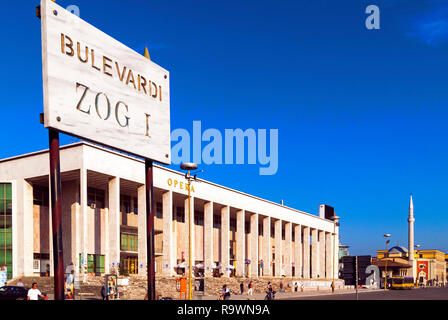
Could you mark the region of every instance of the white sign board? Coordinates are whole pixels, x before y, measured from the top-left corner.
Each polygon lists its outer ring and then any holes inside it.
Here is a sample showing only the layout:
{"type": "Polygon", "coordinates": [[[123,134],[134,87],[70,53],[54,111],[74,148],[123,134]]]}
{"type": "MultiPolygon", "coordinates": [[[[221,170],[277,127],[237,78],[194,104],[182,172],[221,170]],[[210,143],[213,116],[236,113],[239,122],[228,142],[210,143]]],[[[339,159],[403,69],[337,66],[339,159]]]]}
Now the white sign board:
{"type": "Polygon", "coordinates": [[[129,279],[125,278],[122,279],[118,278],[117,281],[117,285],[124,286],[128,286],[129,284],[129,279]]]}
{"type": "Polygon", "coordinates": [[[41,0],[44,109],[44,126],[88,140],[96,142],[139,156],[166,164],[170,164],[170,109],[169,72],[81,19],[50,0],[41,0]]]}

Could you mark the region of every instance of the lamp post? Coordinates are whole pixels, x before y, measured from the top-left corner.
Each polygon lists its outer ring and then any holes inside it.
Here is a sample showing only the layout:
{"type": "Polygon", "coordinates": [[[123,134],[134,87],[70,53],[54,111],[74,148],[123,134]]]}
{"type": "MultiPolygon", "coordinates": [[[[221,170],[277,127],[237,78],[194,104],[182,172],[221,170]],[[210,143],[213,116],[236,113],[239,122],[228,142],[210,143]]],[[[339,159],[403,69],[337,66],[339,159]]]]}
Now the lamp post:
{"type": "MultiPolygon", "coordinates": [[[[333,264],[332,262],[333,268],[333,272],[332,289],[332,293],[336,292],[335,291],[335,267],[336,249],[336,225],[339,226],[339,224],[338,222],[340,218],[339,216],[332,216],[331,219],[334,223],[333,242],[333,264]]],[[[340,259],[336,260],[339,261],[339,260],[340,259]]]]}
{"type": "Polygon", "coordinates": [[[196,180],[196,175],[192,176],[190,175],[190,171],[193,170],[197,169],[197,164],[193,163],[182,163],[181,166],[180,166],[182,170],[187,170],[185,177],[188,182],[188,226],[189,234],[188,232],[189,238],[188,236],[189,255],[188,259],[189,259],[188,263],[189,267],[189,277],[188,284],[189,282],[188,293],[188,299],[192,301],[192,272],[191,249],[191,198],[190,194],[191,186],[191,182],[192,180],[196,180]]]}
{"type": "Polygon", "coordinates": [[[384,237],[386,237],[386,244],[385,261],[385,279],[384,290],[387,290],[387,256],[388,252],[387,250],[387,246],[390,241],[389,238],[392,236],[389,234],[385,234],[384,237]]]}

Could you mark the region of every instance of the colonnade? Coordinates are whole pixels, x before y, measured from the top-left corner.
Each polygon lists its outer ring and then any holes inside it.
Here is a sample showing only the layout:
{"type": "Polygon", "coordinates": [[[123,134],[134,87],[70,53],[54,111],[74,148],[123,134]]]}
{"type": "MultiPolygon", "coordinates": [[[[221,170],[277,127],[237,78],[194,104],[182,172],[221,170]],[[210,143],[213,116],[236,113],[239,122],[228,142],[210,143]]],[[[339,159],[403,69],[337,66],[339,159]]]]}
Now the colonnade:
{"type": "MultiPolygon", "coordinates": [[[[254,213],[205,200],[203,205],[204,221],[203,230],[204,234],[203,249],[203,255],[204,275],[210,278],[218,260],[220,271],[224,277],[229,277],[232,267],[230,253],[230,226],[231,208],[236,218],[236,225],[235,238],[236,242],[235,259],[236,274],[250,277],[267,276],[281,276],[314,279],[332,279],[333,268],[336,276],[339,269],[331,264],[338,261],[333,252],[338,252],[338,227],[335,227],[335,233],[275,218],[263,213],[254,213]],[[213,230],[213,223],[214,211],[220,212],[220,239],[219,257],[215,257],[213,247],[219,244],[214,243],[213,230]]],[[[162,195],[163,207],[163,274],[169,276],[174,274],[174,270],[177,263],[177,251],[173,239],[176,235],[172,228],[173,212],[173,191],[167,191],[162,195]]],[[[193,231],[194,210],[189,214],[188,198],[184,200],[185,223],[190,219],[193,231]]],[[[195,260],[195,245],[191,245],[191,252],[193,264],[195,260]]],[[[194,208],[195,197],[191,197],[191,207],[194,208]]],[[[185,238],[188,239],[188,227],[185,227],[186,233],[185,238]]],[[[188,262],[188,249],[184,260],[188,262]]],[[[195,244],[194,231],[191,240],[195,244]]]]}

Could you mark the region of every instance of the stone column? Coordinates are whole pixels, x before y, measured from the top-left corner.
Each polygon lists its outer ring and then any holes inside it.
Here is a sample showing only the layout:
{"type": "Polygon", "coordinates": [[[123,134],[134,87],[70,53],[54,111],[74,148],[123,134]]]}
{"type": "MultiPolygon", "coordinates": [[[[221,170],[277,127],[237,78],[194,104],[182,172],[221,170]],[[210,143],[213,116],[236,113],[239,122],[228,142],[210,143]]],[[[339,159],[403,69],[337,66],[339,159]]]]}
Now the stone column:
{"type": "Polygon", "coordinates": [[[310,278],[310,228],[308,227],[304,227],[303,230],[303,277],[306,278],[310,278]]]}
{"type": "MultiPolygon", "coordinates": [[[[185,200],[184,203],[185,220],[186,226],[185,224],[186,240],[186,248],[185,259],[187,267],[185,270],[187,275],[189,271],[189,269],[188,271],[189,260],[189,222],[190,220],[191,234],[191,264],[193,269],[195,265],[195,234],[194,229],[195,231],[194,224],[194,197],[192,196],[190,197],[191,205],[191,215],[190,213],[188,196],[185,200]]],[[[193,272],[194,268],[193,270],[192,268],[192,274],[193,272]]]]}
{"type": "Polygon", "coordinates": [[[114,265],[117,272],[119,272],[118,268],[118,264],[120,261],[120,180],[119,176],[109,180],[108,186],[109,202],[109,262],[114,265]]]}
{"type": "Polygon", "coordinates": [[[283,253],[282,252],[282,220],[278,219],[279,220],[275,220],[274,224],[275,232],[275,276],[277,277],[281,277],[283,268],[282,257],[283,253]]]}
{"type": "Polygon", "coordinates": [[[334,245],[335,247],[333,251],[334,259],[334,275],[335,279],[338,279],[339,271],[339,226],[336,226],[335,230],[336,233],[334,237],[334,245]]]}
{"type": "Polygon", "coordinates": [[[292,224],[288,221],[285,225],[285,241],[284,256],[285,264],[284,262],[285,268],[285,276],[287,277],[291,277],[292,275],[292,224]]]}
{"type": "Polygon", "coordinates": [[[162,196],[162,208],[163,230],[162,263],[163,263],[162,269],[165,276],[170,276],[174,274],[174,269],[175,261],[173,261],[173,256],[172,251],[176,249],[173,247],[173,243],[172,239],[173,229],[172,197],[172,191],[167,191],[162,196]]]}
{"type": "Polygon", "coordinates": [[[318,239],[318,230],[316,229],[312,229],[311,232],[311,236],[312,240],[311,245],[311,278],[316,279],[318,278],[319,270],[319,266],[318,239]]]}
{"type": "Polygon", "coordinates": [[[319,260],[319,278],[325,278],[325,232],[322,230],[318,230],[319,238],[318,250],[319,260]]]}
{"type": "MultiPolygon", "coordinates": [[[[81,224],[80,228],[81,242],[80,246],[81,254],[81,272],[83,283],[86,279],[85,276],[87,271],[88,239],[88,208],[87,210],[88,202],[88,197],[87,190],[88,186],[87,181],[87,170],[82,166],[80,173],[80,204],[81,224]]],[[[110,258],[110,254],[106,250],[106,257],[110,258]]],[[[108,232],[112,226],[107,225],[108,232]]],[[[109,248],[111,243],[108,243],[109,248]]]]}
{"type": "Polygon", "coordinates": [[[301,240],[302,242],[302,236],[301,225],[296,225],[294,228],[294,233],[295,237],[294,241],[295,263],[295,277],[302,277],[303,275],[302,269],[303,265],[302,260],[302,245],[301,240]]]}
{"type": "Polygon", "coordinates": [[[250,258],[251,262],[250,267],[250,276],[253,277],[258,277],[258,252],[259,250],[258,245],[259,227],[258,214],[252,214],[250,218],[250,251],[251,255],[250,258]]]}
{"type": "MultiPolygon", "coordinates": [[[[22,216],[23,219],[18,226],[17,230],[19,232],[23,230],[23,233],[18,233],[18,236],[21,237],[20,246],[13,249],[13,255],[15,250],[20,250],[19,257],[22,262],[18,263],[18,269],[20,273],[26,276],[33,276],[33,259],[34,255],[33,228],[33,188],[31,184],[25,180],[21,180],[17,185],[18,205],[18,216],[22,216]]],[[[49,210],[49,225],[50,237],[49,235],[50,243],[50,272],[53,276],[53,265],[52,244],[51,210],[49,210]]]]}
{"type": "Polygon", "coordinates": [[[331,253],[332,246],[331,239],[332,241],[331,234],[332,233],[326,232],[325,235],[325,268],[325,278],[328,279],[332,279],[332,251],[331,253]]]}
{"type": "Polygon", "coordinates": [[[208,202],[204,204],[204,269],[206,277],[212,277],[214,260],[213,257],[213,248],[214,244],[213,237],[213,202],[208,202]]]}
{"type": "Polygon", "coordinates": [[[230,206],[226,206],[221,209],[221,267],[220,272],[222,272],[225,278],[230,276],[230,270],[226,270],[230,263],[230,206]]]}
{"type": "Polygon", "coordinates": [[[272,251],[271,244],[271,224],[270,217],[264,217],[263,220],[263,246],[262,250],[263,268],[263,276],[270,276],[272,275],[271,270],[271,260],[272,254],[271,249],[272,251]]]}
{"type": "Polygon", "coordinates": [[[245,276],[245,219],[245,214],[244,210],[240,210],[236,212],[237,217],[236,222],[237,226],[236,230],[236,276],[245,276]]]}
{"type": "Polygon", "coordinates": [[[143,186],[138,187],[138,205],[137,203],[138,209],[138,271],[139,275],[143,276],[147,276],[147,261],[146,238],[146,192],[145,185],[141,185],[143,186]]]}

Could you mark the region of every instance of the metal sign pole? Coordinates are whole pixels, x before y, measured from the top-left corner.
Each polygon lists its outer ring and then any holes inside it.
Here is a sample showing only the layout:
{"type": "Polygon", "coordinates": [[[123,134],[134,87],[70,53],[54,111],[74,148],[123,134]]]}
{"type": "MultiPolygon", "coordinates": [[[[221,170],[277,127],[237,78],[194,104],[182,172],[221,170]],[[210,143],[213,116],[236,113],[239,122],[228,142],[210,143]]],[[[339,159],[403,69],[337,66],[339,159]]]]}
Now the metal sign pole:
{"type": "Polygon", "coordinates": [[[53,129],[49,129],[49,147],[50,169],[50,181],[51,203],[52,224],[53,240],[53,252],[54,274],[54,300],[64,300],[64,279],[63,256],[62,222],[62,194],[61,190],[60,167],[59,136],[59,132],[53,129]]]}
{"type": "Polygon", "coordinates": [[[147,242],[147,270],[148,300],[156,300],[155,287],[155,256],[154,249],[155,251],[154,240],[154,220],[155,206],[153,184],[153,161],[145,159],[145,164],[146,190],[146,212],[147,242]]]}

